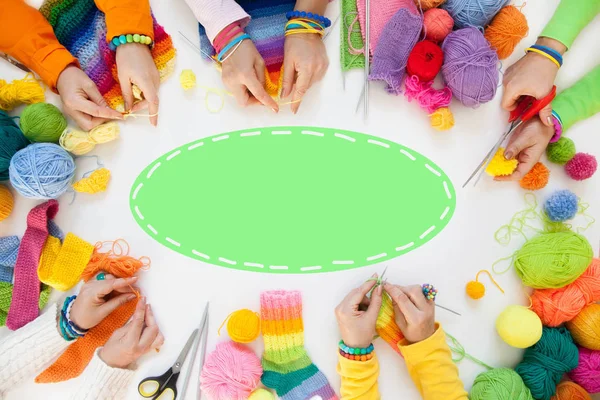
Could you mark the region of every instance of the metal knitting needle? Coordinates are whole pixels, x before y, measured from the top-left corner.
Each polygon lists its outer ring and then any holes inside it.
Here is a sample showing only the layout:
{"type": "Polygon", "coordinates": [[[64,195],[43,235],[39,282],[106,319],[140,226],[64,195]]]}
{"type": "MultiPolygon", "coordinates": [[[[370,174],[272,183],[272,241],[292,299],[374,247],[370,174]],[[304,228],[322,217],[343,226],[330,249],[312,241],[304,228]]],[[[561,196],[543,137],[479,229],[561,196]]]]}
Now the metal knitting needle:
{"type": "Polygon", "coordinates": [[[328,32],[325,34],[323,40],[326,40],[327,38],[331,33],[334,27],[335,27],[339,20],[341,15],[341,12],[331,25],[328,32]]]}
{"type": "Polygon", "coordinates": [[[191,374],[198,347],[201,338],[205,333],[207,336],[206,328],[208,320],[209,308],[209,302],[206,304],[201,322],[199,326],[199,330],[197,334],[199,336],[194,339],[191,355],[192,355],[190,362],[187,368],[185,377],[182,387],[181,385],[182,390],[181,395],[181,400],[184,400],[186,393],[187,388],[191,374]]]}
{"type": "Polygon", "coordinates": [[[204,51],[194,43],[180,31],[177,32],[181,35],[179,36],[183,37],[186,40],[188,44],[196,50],[202,55],[203,55],[212,61],[217,64],[219,64],[217,61],[212,58],[209,54],[204,51]]]}
{"type": "Polygon", "coordinates": [[[365,5],[365,14],[366,18],[365,27],[365,37],[364,52],[365,56],[364,83],[364,119],[367,119],[368,115],[369,105],[369,85],[370,63],[370,0],[366,0],[365,5]]]}
{"type": "MultiPolygon", "coordinates": [[[[205,360],[206,351],[208,334],[209,334],[209,319],[207,319],[205,327],[206,329],[202,338],[202,345],[201,343],[202,351],[199,361],[199,364],[200,372],[203,367],[205,360]]],[[[197,400],[201,400],[202,396],[202,391],[200,386],[200,382],[198,382],[197,399],[197,400]]]]}
{"type": "Polygon", "coordinates": [[[454,314],[458,316],[461,316],[461,314],[448,308],[447,308],[436,303],[434,303],[436,307],[438,307],[454,314]]]}

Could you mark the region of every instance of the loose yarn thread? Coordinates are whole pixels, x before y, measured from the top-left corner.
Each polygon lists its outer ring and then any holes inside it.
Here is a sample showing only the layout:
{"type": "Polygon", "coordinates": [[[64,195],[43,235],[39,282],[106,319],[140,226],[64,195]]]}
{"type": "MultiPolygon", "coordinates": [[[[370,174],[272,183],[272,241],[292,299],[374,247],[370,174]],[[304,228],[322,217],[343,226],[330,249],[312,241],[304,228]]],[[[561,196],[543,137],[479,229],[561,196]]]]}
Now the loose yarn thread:
{"type": "Polygon", "coordinates": [[[144,270],[149,268],[151,263],[149,257],[143,256],[137,259],[129,255],[129,244],[123,239],[118,239],[113,242],[100,242],[96,243],[92,256],[88,264],[82,273],[81,278],[86,282],[95,277],[99,272],[104,272],[121,277],[131,277],[136,274],[139,270],[144,270]],[[100,251],[107,246],[111,248],[106,252],[100,251]]]}
{"type": "Polygon", "coordinates": [[[108,122],[94,128],[88,132],[81,131],[73,129],[66,129],[61,135],[59,141],[60,146],[74,155],[83,155],[88,153],[94,149],[96,145],[110,142],[119,138],[120,132],[119,125],[115,122],[108,122]]]}
{"type": "Polygon", "coordinates": [[[422,82],[419,77],[412,75],[405,80],[405,96],[409,101],[416,100],[421,108],[425,109],[430,114],[441,108],[447,108],[451,102],[452,96],[452,92],[448,87],[438,90],[432,87],[433,81],[422,82]]]}
{"type": "Polygon", "coordinates": [[[8,84],[5,80],[0,79],[0,110],[9,111],[21,104],[32,104],[45,101],[44,89],[31,73],[28,73],[23,79],[15,80],[8,84]]]}
{"type": "Polygon", "coordinates": [[[485,270],[480,270],[476,276],[476,280],[468,282],[466,286],[466,292],[469,297],[475,300],[477,300],[484,297],[486,290],[484,285],[480,281],[479,283],[479,278],[480,274],[484,273],[488,275],[494,285],[500,290],[502,294],[506,294],[504,290],[494,279],[492,275],[489,271],[485,270]]]}
{"type": "Polygon", "coordinates": [[[473,362],[491,371],[493,368],[484,362],[480,360],[466,352],[463,345],[453,336],[446,331],[444,332],[445,336],[451,341],[447,344],[452,352],[458,356],[452,358],[453,363],[459,363],[464,359],[468,359],[473,362]]]}

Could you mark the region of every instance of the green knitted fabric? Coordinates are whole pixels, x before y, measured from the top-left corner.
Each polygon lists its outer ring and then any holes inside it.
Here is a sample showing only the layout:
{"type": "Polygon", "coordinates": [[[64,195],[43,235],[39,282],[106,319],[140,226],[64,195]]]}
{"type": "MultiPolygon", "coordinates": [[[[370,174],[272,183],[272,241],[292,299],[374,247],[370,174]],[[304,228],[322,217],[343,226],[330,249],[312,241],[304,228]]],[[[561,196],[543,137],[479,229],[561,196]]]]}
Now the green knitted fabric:
{"type": "MultiPolygon", "coordinates": [[[[5,326],[6,322],[7,315],[9,310],[12,298],[13,286],[11,283],[4,282],[0,282],[0,327],[5,326]]],[[[42,284],[40,294],[39,302],[39,306],[40,310],[44,308],[47,303],[49,299],[52,288],[49,286],[42,284]]]]}
{"type": "MultiPolygon", "coordinates": [[[[358,18],[358,12],[356,0],[341,0],[341,17],[342,22],[341,35],[340,57],[342,69],[344,71],[357,68],[364,68],[365,64],[363,54],[355,55],[350,52],[350,47],[348,43],[348,32],[351,24],[355,17],[358,18]]],[[[350,41],[354,49],[364,49],[364,44],[360,30],[360,25],[357,20],[353,27],[353,31],[350,35],[350,41]]]]}

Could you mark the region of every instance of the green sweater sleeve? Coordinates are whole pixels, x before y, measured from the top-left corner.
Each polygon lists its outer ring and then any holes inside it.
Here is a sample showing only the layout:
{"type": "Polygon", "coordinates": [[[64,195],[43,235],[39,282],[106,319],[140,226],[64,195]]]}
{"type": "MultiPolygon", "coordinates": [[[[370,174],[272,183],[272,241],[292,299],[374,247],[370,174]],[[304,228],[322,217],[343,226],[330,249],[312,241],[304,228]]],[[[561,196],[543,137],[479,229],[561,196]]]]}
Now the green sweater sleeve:
{"type": "Polygon", "coordinates": [[[571,87],[560,93],[554,100],[552,104],[553,110],[557,112],[563,123],[563,130],[566,130],[578,121],[586,119],[600,112],[600,66],[598,66],[571,87]]]}
{"type": "Polygon", "coordinates": [[[541,36],[551,38],[559,41],[564,44],[569,49],[573,42],[580,32],[596,15],[600,13],[600,0],[562,0],[559,5],[550,21],[540,35],[541,36]]]}

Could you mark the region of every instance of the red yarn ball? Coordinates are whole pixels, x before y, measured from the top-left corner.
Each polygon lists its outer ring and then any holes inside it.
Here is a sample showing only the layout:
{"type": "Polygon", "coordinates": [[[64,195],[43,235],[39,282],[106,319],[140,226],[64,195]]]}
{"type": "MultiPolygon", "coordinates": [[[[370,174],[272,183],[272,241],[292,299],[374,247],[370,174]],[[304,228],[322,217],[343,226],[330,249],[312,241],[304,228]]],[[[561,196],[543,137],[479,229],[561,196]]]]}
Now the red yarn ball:
{"type": "Polygon", "coordinates": [[[577,153],[571,160],[566,163],[565,168],[566,173],[574,180],[581,181],[590,178],[596,172],[598,164],[596,159],[593,155],[585,153],[577,153]]]}
{"type": "Polygon", "coordinates": [[[451,15],[446,10],[439,8],[433,8],[426,11],[423,16],[423,29],[425,33],[425,37],[427,40],[431,40],[435,42],[442,42],[452,30],[454,25],[454,21],[451,15]]]}
{"type": "Polygon", "coordinates": [[[407,63],[407,70],[408,74],[417,76],[421,82],[428,82],[434,79],[441,69],[444,55],[442,49],[435,43],[431,41],[425,40],[416,44],[410,54],[407,63]]]}

